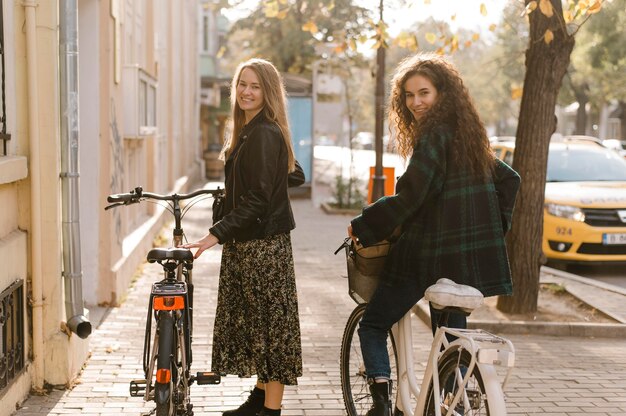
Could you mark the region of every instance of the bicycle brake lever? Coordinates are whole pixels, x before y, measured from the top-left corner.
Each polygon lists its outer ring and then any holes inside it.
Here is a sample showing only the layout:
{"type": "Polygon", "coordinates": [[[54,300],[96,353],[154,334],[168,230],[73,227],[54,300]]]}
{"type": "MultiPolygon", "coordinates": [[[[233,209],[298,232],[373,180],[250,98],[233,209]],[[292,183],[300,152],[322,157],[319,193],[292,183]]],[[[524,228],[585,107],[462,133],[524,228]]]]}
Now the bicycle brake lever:
{"type": "Polygon", "coordinates": [[[103,209],[108,210],[115,207],[122,205],[124,205],[124,203],[120,202],[116,202],[118,203],[114,203],[105,207],[105,208],[103,209]]]}
{"type": "Polygon", "coordinates": [[[336,255],[344,248],[349,247],[349,242],[351,238],[349,237],[347,237],[334,253],[334,255],[336,255]]]}

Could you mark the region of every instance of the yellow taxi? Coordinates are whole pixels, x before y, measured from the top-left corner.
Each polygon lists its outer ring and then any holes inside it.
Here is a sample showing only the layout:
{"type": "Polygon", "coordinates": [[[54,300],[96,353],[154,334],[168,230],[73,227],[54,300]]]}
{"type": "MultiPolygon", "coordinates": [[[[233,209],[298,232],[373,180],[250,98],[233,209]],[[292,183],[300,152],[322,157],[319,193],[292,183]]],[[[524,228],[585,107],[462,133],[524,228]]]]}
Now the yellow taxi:
{"type": "MultiPolygon", "coordinates": [[[[543,240],[542,246],[545,254],[549,260],[569,263],[626,262],[626,160],[613,150],[603,146],[599,140],[585,136],[571,136],[551,140],[549,148],[545,194],[543,240]]],[[[513,137],[490,138],[492,148],[497,156],[512,166],[515,142],[513,137]]]]}

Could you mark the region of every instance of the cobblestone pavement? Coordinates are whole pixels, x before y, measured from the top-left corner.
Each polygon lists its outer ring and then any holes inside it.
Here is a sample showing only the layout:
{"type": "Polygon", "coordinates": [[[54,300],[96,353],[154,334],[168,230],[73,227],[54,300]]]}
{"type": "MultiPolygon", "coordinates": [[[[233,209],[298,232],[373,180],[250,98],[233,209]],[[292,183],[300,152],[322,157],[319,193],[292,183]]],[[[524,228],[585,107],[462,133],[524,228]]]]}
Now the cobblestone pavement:
{"type": "MultiPolygon", "coordinates": [[[[293,207],[298,227],[292,234],[300,305],[304,367],[304,374],[297,387],[286,387],[283,415],[334,416],[344,415],[339,372],[339,352],[344,324],[355,305],[348,295],[344,260],[341,255],[332,256],[345,235],[349,217],[326,215],[309,200],[293,200],[293,207]]],[[[626,343],[623,339],[607,338],[580,338],[537,335],[511,335],[516,348],[516,366],[506,391],[509,415],[579,416],[626,415],[626,343]]],[[[95,416],[117,414],[141,415],[154,407],[128,395],[128,384],[131,379],[141,378],[142,345],[148,295],[151,283],[160,278],[158,267],[146,264],[121,307],[108,310],[101,323],[90,337],[92,353],[76,385],[69,390],[54,390],[46,396],[31,396],[15,414],[21,416],[76,414],[95,416]]],[[[220,249],[216,248],[202,255],[195,268],[194,355],[194,371],[210,369],[211,337],[215,308],[220,249]]],[[[222,410],[234,407],[245,398],[245,392],[253,386],[254,380],[228,376],[217,386],[192,386],[192,392],[195,415],[220,415],[222,410]]],[[[210,222],[209,204],[197,204],[183,223],[190,239],[200,238],[210,222]]],[[[414,319],[415,354],[418,371],[423,370],[432,337],[429,328],[419,320],[414,319]]]]}

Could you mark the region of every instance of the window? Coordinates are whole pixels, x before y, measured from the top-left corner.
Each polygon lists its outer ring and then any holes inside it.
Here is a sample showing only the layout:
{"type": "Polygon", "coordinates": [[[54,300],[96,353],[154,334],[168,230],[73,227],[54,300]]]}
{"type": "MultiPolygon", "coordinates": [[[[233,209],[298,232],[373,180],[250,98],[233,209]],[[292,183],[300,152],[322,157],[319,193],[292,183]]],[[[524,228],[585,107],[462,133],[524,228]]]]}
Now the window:
{"type": "Polygon", "coordinates": [[[24,321],[23,317],[24,303],[24,289],[23,280],[18,280],[0,294],[0,391],[6,387],[19,373],[24,367],[25,348],[24,337],[24,321]]]}

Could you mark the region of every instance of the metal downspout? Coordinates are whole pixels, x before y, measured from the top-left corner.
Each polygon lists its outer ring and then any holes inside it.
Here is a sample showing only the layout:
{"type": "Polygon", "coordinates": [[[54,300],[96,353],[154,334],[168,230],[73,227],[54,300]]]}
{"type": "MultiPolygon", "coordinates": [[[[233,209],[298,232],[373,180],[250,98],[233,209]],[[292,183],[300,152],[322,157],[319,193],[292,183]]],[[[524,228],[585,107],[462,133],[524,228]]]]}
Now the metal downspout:
{"type": "Polygon", "coordinates": [[[79,101],[78,88],[78,9],[77,0],[61,0],[59,4],[60,31],[59,35],[60,49],[60,76],[61,152],[62,216],[63,251],[63,272],[65,291],[65,303],[67,326],[82,339],[87,338],[91,332],[91,324],[84,315],[84,306],[82,292],[82,276],[79,210],[79,179],[78,160],[79,127],[78,106],[79,101]]]}
{"type": "Polygon", "coordinates": [[[31,217],[30,232],[31,254],[31,297],[33,336],[33,361],[34,365],[33,386],[36,390],[42,390],[44,383],[43,327],[42,272],[41,226],[41,200],[39,142],[38,95],[37,80],[37,67],[36,11],[37,3],[33,0],[24,0],[22,4],[25,12],[26,43],[27,55],[28,112],[29,134],[29,168],[31,199],[31,217]]]}

